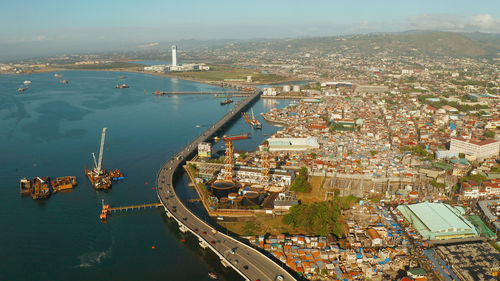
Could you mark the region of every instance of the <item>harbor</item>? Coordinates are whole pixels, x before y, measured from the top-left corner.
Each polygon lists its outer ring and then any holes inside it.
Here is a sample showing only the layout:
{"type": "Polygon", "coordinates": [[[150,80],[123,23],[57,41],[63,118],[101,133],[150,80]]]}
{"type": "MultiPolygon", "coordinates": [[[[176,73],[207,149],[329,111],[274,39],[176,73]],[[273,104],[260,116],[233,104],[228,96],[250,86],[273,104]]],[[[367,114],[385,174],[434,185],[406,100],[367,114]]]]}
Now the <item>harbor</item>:
{"type": "MultiPolygon", "coordinates": [[[[35,256],[31,253],[36,252],[37,265],[47,268],[47,275],[35,275],[21,268],[21,262],[4,271],[6,278],[17,280],[44,280],[62,279],[69,274],[79,274],[85,279],[98,279],[96,271],[129,281],[131,275],[150,280],[164,280],[165,275],[177,280],[210,280],[206,272],[215,272],[220,280],[243,280],[234,270],[223,267],[215,254],[198,247],[198,240],[190,235],[184,238],[174,222],[170,221],[160,208],[149,209],[145,212],[130,211],[113,213],[103,225],[99,218],[102,208],[101,199],[112,207],[157,202],[155,172],[168,156],[172,156],[179,150],[222,117],[232,107],[221,107],[213,95],[180,95],[175,98],[157,99],[150,93],[156,89],[170,89],[169,78],[127,72],[127,82],[132,88],[122,92],[113,87],[121,73],[115,72],[69,71],[60,73],[71,83],[61,88],[53,72],[19,76],[20,81],[0,78],[0,84],[12,93],[25,80],[33,81],[27,95],[9,96],[5,103],[14,109],[20,101],[32,114],[24,117],[22,110],[12,112],[16,118],[4,120],[6,130],[12,134],[1,134],[0,142],[9,149],[2,157],[19,171],[8,170],[5,166],[0,167],[4,175],[9,175],[5,182],[8,188],[3,204],[7,210],[0,217],[1,223],[17,229],[15,237],[9,230],[4,238],[12,242],[4,246],[0,259],[35,263],[35,256]],[[72,191],[54,195],[48,200],[32,200],[30,196],[19,197],[19,180],[24,177],[49,176],[53,179],[69,175],[76,176],[79,183],[72,191]],[[93,165],[92,151],[98,160],[102,127],[108,127],[103,152],[103,168],[108,170],[118,168],[124,172],[126,178],[115,190],[108,192],[93,189],[84,172],[83,164],[87,163],[90,170],[93,165]],[[46,115],[44,108],[58,106],[65,114],[46,115]],[[128,250],[145,257],[141,260],[126,258],[128,250]],[[117,273],[110,264],[124,268],[117,273]],[[32,239],[34,233],[43,233],[44,236],[32,239]],[[135,229],[139,226],[145,230],[136,234],[135,229]],[[61,266],[57,269],[50,266],[55,262],[61,266]],[[135,112],[133,118],[127,116],[127,112],[135,112]],[[54,237],[59,243],[48,243],[54,237]],[[97,263],[97,256],[101,253],[102,259],[97,263]],[[124,217],[119,214],[138,214],[124,217]],[[27,149],[26,142],[34,144],[27,149]],[[42,89],[38,85],[49,85],[42,89]],[[66,151],[72,152],[60,157],[66,151]],[[96,79],[96,83],[87,83],[96,79]]],[[[253,150],[262,140],[262,133],[270,134],[277,130],[270,126],[264,126],[262,131],[250,132],[251,137],[237,142],[238,149],[253,150]]],[[[184,202],[198,197],[196,191],[181,180],[176,186],[177,195],[184,202]]],[[[182,91],[211,91],[219,88],[196,83],[179,80],[178,89],[182,91]]],[[[219,136],[249,132],[249,125],[237,117],[235,123],[219,136]]],[[[269,105],[258,100],[254,106],[255,113],[264,112],[269,105]]],[[[190,202],[191,207],[196,209],[200,202],[190,202]]]]}

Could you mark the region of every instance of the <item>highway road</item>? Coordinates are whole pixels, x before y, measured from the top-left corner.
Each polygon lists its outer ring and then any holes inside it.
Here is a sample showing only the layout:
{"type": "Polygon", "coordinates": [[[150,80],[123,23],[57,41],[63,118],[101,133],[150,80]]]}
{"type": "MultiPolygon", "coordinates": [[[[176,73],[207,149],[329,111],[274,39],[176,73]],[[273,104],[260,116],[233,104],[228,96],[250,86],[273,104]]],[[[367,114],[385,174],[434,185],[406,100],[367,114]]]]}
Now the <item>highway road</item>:
{"type": "Polygon", "coordinates": [[[248,105],[259,97],[260,93],[256,93],[234,106],[236,107],[206,131],[172,158],[165,163],[158,174],[157,183],[157,194],[160,201],[163,205],[169,216],[174,218],[180,226],[182,230],[187,230],[197,236],[202,246],[207,246],[217,254],[220,259],[224,261],[247,280],[296,280],[293,276],[280,266],[266,256],[251,247],[224,234],[215,230],[212,226],[200,219],[183,204],[175,192],[174,183],[175,174],[184,172],[179,167],[184,164],[188,157],[192,156],[195,152],[199,142],[207,141],[210,138],[226,124],[238,115],[248,105]]]}

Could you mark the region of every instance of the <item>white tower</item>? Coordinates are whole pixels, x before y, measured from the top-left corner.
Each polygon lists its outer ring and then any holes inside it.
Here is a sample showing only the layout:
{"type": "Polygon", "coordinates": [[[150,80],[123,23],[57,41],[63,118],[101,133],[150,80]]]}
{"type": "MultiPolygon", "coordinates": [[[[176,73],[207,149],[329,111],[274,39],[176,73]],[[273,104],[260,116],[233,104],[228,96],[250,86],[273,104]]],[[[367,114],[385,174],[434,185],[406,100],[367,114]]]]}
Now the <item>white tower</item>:
{"type": "Polygon", "coordinates": [[[177,66],[177,59],[176,55],[177,47],[178,46],[174,45],[172,47],[172,66],[177,66]]]}

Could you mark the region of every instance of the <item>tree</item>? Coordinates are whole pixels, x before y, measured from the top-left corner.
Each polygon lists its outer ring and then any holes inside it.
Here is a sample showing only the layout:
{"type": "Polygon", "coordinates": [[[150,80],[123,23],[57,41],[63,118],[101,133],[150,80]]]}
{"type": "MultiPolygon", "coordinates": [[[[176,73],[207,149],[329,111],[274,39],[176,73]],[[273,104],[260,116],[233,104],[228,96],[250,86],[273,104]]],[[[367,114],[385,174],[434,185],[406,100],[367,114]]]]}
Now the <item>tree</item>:
{"type": "Polygon", "coordinates": [[[490,130],[489,130],[485,132],[484,135],[485,137],[490,138],[494,138],[495,136],[495,132],[490,130]]]}

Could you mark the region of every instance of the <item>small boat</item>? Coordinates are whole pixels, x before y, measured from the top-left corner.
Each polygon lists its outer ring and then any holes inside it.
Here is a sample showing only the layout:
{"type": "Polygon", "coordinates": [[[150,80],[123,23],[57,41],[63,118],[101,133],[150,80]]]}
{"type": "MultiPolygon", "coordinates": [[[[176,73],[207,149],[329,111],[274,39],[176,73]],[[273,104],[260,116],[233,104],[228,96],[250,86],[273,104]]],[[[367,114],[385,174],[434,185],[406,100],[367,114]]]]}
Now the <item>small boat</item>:
{"type": "Polygon", "coordinates": [[[224,105],[229,104],[233,102],[233,99],[227,99],[225,100],[220,102],[220,105],[224,105]]]}
{"type": "Polygon", "coordinates": [[[110,178],[114,181],[122,180],[124,179],[124,175],[122,174],[120,170],[116,169],[114,171],[112,170],[109,171],[108,174],[110,178]]]}
{"type": "Polygon", "coordinates": [[[198,128],[202,127],[199,125],[194,126],[197,128],[198,128]]]}
{"type": "Polygon", "coordinates": [[[26,196],[31,194],[31,188],[32,188],[31,184],[31,180],[27,179],[28,178],[24,178],[20,180],[20,192],[21,196],[26,196]]]}
{"type": "Polygon", "coordinates": [[[210,278],[216,280],[217,279],[217,275],[215,273],[211,272],[209,272],[208,275],[210,278]]]}
{"type": "Polygon", "coordinates": [[[116,85],[115,88],[129,88],[129,86],[125,84],[120,84],[122,85],[116,85]]]}
{"type": "Polygon", "coordinates": [[[62,80],[60,81],[59,82],[59,83],[64,84],[68,84],[68,81],[66,80],[62,80]]]}
{"type": "Polygon", "coordinates": [[[23,84],[27,85],[31,84],[31,81],[27,80],[23,82],[25,83],[23,84]]]}
{"type": "Polygon", "coordinates": [[[126,79],[128,77],[126,76],[120,76],[119,79],[126,79]]]}
{"type": "Polygon", "coordinates": [[[19,92],[23,92],[27,90],[29,88],[27,87],[20,87],[20,89],[19,87],[17,91],[19,92]]]}
{"type": "Polygon", "coordinates": [[[55,73],[54,76],[55,78],[59,78],[64,77],[62,76],[64,75],[55,73]]]}

